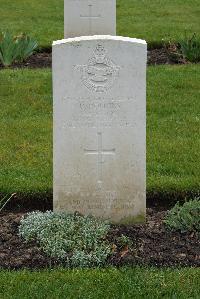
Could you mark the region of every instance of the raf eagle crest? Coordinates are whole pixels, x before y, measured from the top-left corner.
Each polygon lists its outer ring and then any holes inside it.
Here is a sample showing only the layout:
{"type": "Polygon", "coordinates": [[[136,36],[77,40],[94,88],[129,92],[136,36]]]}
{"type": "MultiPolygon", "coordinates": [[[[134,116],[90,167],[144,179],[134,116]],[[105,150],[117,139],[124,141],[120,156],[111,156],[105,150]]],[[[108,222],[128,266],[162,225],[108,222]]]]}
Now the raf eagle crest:
{"type": "Polygon", "coordinates": [[[106,51],[104,47],[103,46],[99,44],[96,48],[94,52],[94,56],[88,60],[88,64],[86,65],[79,65],[75,67],[80,71],[81,75],[81,80],[86,87],[91,90],[97,92],[104,92],[112,87],[113,84],[117,78],[119,73],[120,67],[115,65],[106,55],[106,51]]]}

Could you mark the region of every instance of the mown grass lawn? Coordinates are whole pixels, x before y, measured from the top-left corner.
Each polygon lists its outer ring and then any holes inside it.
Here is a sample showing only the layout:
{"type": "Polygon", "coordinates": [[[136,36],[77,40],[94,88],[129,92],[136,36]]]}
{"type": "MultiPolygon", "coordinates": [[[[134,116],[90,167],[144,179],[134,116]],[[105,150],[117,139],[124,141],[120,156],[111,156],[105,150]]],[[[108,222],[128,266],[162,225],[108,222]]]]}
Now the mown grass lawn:
{"type": "MultiPolygon", "coordinates": [[[[173,191],[178,193],[186,191],[197,192],[200,188],[199,178],[200,174],[199,159],[200,137],[200,114],[199,95],[200,69],[198,65],[188,65],[186,66],[164,66],[148,68],[147,109],[147,191],[164,193],[173,191]]],[[[0,147],[0,192],[6,194],[14,192],[25,193],[47,192],[52,191],[52,101],[51,70],[4,70],[0,72],[0,101],[1,105],[0,116],[0,134],[1,138],[0,147]]]]}
{"type": "MultiPolygon", "coordinates": [[[[160,43],[163,38],[168,40],[169,38],[179,40],[184,34],[185,30],[189,33],[200,32],[200,27],[199,19],[200,11],[200,0],[167,0],[163,1],[159,0],[154,0],[150,1],[146,0],[142,1],[134,0],[117,0],[117,34],[121,35],[146,39],[150,43],[160,43]]],[[[28,0],[24,1],[20,0],[0,0],[0,30],[11,30],[14,34],[18,34],[24,31],[37,39],[42,47],[50,46],[53,40],[57,40],[63,38],[63,28],[64,10],[63,8],[64,0],[28,0]]]]}
{"type": "Polygon", "coordinates": [[[200,299],[200,270],[191,268],[185,269],[148,269],[136,267],[136,268],[107,269],[85,270],[53,270],[37,272],[22,271],[18,272],[0,271],[0,299],[18,299],[43,298],[56,299],[60,298],[81,299],[96,299],[100,298],[113,299],[161,299],[200,299]]]}

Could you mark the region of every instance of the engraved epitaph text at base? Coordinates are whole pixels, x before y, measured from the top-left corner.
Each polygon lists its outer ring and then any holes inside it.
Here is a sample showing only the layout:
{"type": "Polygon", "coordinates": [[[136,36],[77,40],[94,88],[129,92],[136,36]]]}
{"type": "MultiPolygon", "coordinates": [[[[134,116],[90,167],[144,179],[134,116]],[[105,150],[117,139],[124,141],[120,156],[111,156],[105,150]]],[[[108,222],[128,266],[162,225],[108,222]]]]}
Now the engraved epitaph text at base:
{"type": "Polygon", "coordinates": [[[129,38],[105,36],[94,36],[70,39],[54,42],[53,47],[53,81],[54,105],[54,210],[59,211],[73,212],[100,217],[116,223],[144,222],[146,206],[146,98],[146,59],[147,53],[145,41],[129,38]]]}

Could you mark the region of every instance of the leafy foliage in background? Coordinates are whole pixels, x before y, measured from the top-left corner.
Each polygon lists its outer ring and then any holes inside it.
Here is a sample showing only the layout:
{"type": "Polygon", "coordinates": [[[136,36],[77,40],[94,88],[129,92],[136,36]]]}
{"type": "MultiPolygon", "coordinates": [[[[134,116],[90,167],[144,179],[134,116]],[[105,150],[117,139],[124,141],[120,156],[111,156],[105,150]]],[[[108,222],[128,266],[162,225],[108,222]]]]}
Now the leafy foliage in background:
{"type": "Polygon", "coordinates": [[[170,59],[171,60],[175,63],[183,63],[181,62],[185,63],[186,62],[184,58],[183,59],[183,55],[180,53],[180,49],[178,49],[178,47],[180,48],[180,46],[174,41],[170,41],[172,40],[167,41],[163,40],[163,46],[165,49],[170,59]]]}
{"type": "Polygon", "coordinates": [[[185,33],[185,37],[180,42],[179,40],[180,47],[180,51],[184,58],[191,62],[198,63],[196,62],[200,62],[200,38],[195,34],[194,34],[189,38],[185,33]]]}
{"type": "Polygon", "coordinates": [[[0,60],[5,67],[12,65],[15,62],[21,62],[25,60],[31,55],[32,55],[34,51],[37,47],[38,46],[37,41],[24,34],[22,34],[16,37],[14,37],[8,32],[4,32],[0,34],[0,60]]]}
{"type": "Polygon", "coordinates": [[[11,196],[7,195],[1,199],[0,200],[0,212],[3,210],[8,203],[16,194],[17,193],[13,193],[11,196]]]}
{"type": "Polygon", "coordinates": [[[173,231],[177,231],[178,230],[182,232],[193,231],[195,231],[200,232],[200,202],[199,198],[198,198],[184,203],[182,207],[178,202],[169,212],[164,222],[169,229],[173,231]]]}
{"type": "Polygon", "coordinates": [[[15,38],[17,46],[18,52],[17,60],[21,62],[25,60],[30,56],[32,55],[34,51],[38,46],[38,44],[36,40],[24,34],[21,35],[15,38]]]}
{"type": "Polygon", "coordinates": [[[57,213],[48,211],[44,213],[36,212],[28,213],[27,217],[22,218],[19,230],[19,235],[27,241],[36,240],[39,244],[44,252],[49,256],[63,262],[68,267],[90,267],[103,265],[111,251],[110,247],[107,243],[105,239],[110,227],[107,222],[102,221],[90,216],[82,216],[75,214],[57,213]]]}
{"type": "Polygon", "coordinates": [[[193,63],[197,63],[200,62],[200,38],[195,34],[194,34],[190,37],[189,37],[185,34],[184,38],[180,40],[179,40],[178,44],[176,41],[172,40],[167,41],[163,39],[163,45],[171,60],[175,62],[176,63],[185,63],[188,61],[193,63]]]}
{"type": "Polygon", "coordinates": [[[6,32],[4,33],[2,33],[0,37],[0,59],[2,63],[4,66],[8,66],[12,64],[15,60],[17,57],[17,47],[16,43],[10,33],[6,32]]]}

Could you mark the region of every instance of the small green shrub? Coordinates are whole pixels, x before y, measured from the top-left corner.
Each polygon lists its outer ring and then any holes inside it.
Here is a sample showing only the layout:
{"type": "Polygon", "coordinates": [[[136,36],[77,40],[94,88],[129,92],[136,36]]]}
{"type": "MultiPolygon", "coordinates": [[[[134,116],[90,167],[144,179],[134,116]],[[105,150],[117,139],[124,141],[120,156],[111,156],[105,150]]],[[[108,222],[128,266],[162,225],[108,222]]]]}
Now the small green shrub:
{"type": "Polygon", "coordinates": [[[34,51],[38,46],[38,44],[36,40],[24,34],[20,34],[22,35],[18,36],[15,38],[17,46],[18,53],[17,58],[17,60],[21,62],[25,60],[30,56],[32,55],[34,51]]]}
{"type": "Polygon", "coordinates": [[[127,236],[123,234],[121,236],[117,238],[117,242],[118,242],[120,247],[122,248],[126,246],[131,247],[133,244],[132,240],[127,236]]]}
{"type": "Polygon", "coordinates": [[[182,207],[178,202],[169,212],[164,221],[165,224],[170,230],[175,231],[179,230],[180,232],[195,231],[200,232],[200,201],[198,198],[184,203],[182,207]]]}
{"type": "Polygon", "coordinates": [[[31,55],[32,55],[34,51],[37,47],[38,45],[36,41],[28,36],[24,34],[22,34],[16,37],[14,37],[8,32],[4,32],[0,34],[0,59],[3,65],[7,67],[11,65],[15,62],[21,62],[25,60],[31,55]]]}
{"type": "Polygon", "coordinates": [[[177,63],[185,62],[185,60],[180,52],[178,48],[178,46],[174,41],[168,40],[170,41],[163,41],[163,45],[169,57],[173,62],[179,64],[177,63]]]}
{"type": "Polygon", "coordinates": [[[17,49],[16,43],[10,33],[6,32],[0,35],[0,59],[2,63],[4,66],[8,66],[12,64],[15,60],[17,56],[17,49]]]}
{"type": "Polygon", "coordinates": [[[22,218],[19,230],[19,235],[27,241],[37,240],[42,250],[49,256],[63,262],[68,267],[90,267],[103,265],[111,251],[111,249],[106,240],[106,236],[110,227],[108,223],[95,218],[91,216],[81,216],[76,214],[56,213],[50,211],[44,212],[46,213],[36,212],[28,213],[27,217],[22,218]]]}
{"type": "Polygon", "coordinates": [[[198,63],[196,62],[200,62],[200,38],[195,35],[194,33],[192,37],[187,37],[185,33],[185,38],[180,41],[179,42],[180,47],[180,51],[184,58],[191,62],[198,63]]]}

